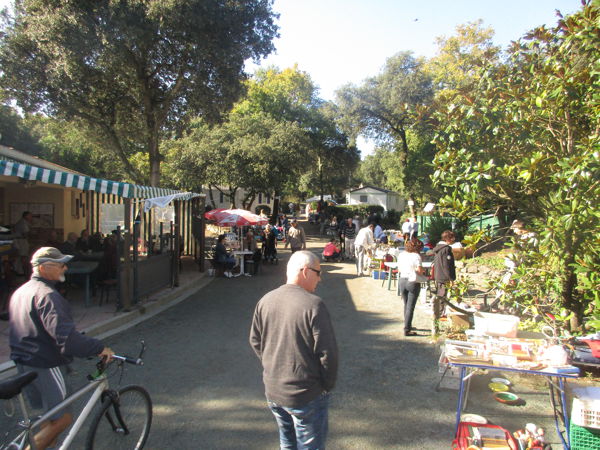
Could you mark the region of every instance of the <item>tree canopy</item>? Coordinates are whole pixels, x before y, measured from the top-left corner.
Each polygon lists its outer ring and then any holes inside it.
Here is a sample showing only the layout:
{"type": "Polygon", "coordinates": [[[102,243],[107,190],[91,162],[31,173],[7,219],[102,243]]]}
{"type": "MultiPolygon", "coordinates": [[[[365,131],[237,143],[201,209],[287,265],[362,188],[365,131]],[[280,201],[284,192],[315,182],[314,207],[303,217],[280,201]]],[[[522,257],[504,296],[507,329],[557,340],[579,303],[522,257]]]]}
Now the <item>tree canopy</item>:
{"type": "Polygon", "coordinates": [[[600,263],[597,235],[600,228],[600,214],[597,208],[600,198],[600,170],[598,155],[600,132],[600,74],[597,69],[600,58],[600,38],[598,27],[600,7],[587,3],[579,13],[560,19],[556,28],[538,27],[510,46],[506,63],[481,69],[478,84],[462,92],[436,116],[439,124],[435,142],[439,150],[434,161],[436,168],[433,179],[445,194],[441,202],[462,217],[499,209],[529,221],[529,226],[540,235],[540,247],[527,255],[520,284],[521,294],[531,303],[543,298],[573,313],[579,322],[597,298],[598,283],[589,280],[597,279],[600,263]]]}
{"type": "Polygon", "coordinates": [[[14,16],[5,23],[0,44],[1,86],[5,97],[14,99],[26,111],[42,111],[48,115],[81,120],[114,152],[132,180],[157,185],[160,179],[160,140],[182,133],[191,119],[199,115],[208,122],[216,121],[237,99],[242,91],[243,69],[246,59],[266,57],[273,49],[272,40],[277,34],[271,0],[237,0],[226,2],[214,0],[102,0],[91,2],[59,2],[51,0],[24,0],[16,2],[14,16]],[[147,160],[147,168],[141,169],[130,161],[138,154],[147,160]]]}

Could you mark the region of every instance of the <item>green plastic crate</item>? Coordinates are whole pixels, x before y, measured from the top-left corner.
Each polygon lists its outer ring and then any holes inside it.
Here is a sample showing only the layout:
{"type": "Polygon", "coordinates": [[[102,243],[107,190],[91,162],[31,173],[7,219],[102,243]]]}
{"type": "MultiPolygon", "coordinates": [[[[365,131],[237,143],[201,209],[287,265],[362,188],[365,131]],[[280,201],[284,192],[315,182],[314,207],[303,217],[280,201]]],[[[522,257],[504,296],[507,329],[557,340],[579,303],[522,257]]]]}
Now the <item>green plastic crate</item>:
{"type": "Polygon", "coordinates": [[[571,450],[596,450],[600,449],[600,429],[585,428],[571,423],[570,426],[570,438],[571,450]]]}

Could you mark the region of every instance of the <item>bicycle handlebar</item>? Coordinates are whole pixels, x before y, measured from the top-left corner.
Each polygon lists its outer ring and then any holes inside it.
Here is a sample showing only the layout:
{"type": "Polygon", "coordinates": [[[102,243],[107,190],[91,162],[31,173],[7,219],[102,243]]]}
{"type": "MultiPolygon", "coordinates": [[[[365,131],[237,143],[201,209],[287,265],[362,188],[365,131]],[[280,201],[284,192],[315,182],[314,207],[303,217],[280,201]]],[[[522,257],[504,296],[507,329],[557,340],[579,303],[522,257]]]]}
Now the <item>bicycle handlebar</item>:
{"type": "Polygon", "coordinates": [[[138,365],[140,366],[144,364],[143,360],[140,358],[134,358],[127,356],[125,356],[117,355],[116,354],[112,356],[112,359],[116,359],[117,360],[129,363],[129,364],[138,365]]]}
{"type": "Polygon", "coordinates": [[[112,355],[111,360],[107,361],[103,357],[96,365],[97,370],[93,375],[88,375],[88,379],[92,380],[97,378],[103,374],[107,369],[110,364],[115,361],[122,363],[125,362],[129,364],[141,366],[144,364],[142,357],[145,350],[145,343],[142,339],[141,344],[141,349],[139,354],[137,358],[132,357],[124,355],[118,355],[116,354],[112,355]]]}

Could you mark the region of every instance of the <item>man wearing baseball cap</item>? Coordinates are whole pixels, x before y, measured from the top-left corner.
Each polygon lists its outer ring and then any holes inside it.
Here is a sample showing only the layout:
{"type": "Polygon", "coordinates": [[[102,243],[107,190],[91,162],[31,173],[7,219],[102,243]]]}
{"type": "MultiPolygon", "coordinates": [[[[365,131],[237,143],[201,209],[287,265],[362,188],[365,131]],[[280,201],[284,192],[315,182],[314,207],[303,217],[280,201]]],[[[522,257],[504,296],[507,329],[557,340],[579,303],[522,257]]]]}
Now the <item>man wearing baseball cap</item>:
{"type": "MultiPolygon", "coordinates": [[[[33,371],[38,373],[37,378],[24,389],[33,408],[42,408],[47,411],[66,398],[68,394],[65,379],[65,367],[76,357],[97,356],[110,359],[114,353],[99,340],[83,335],[76,330],[68,302],[56,289],[54,284],[65,280],[66,264],[74,256],[63,254],[55,247],[42,247],[34,253],[31,259],[33,270],[31,279],[14,292],[11,298],[9,309],[9,343],[11,351],[11,357],[20,373],[33,371]]],[[[62,431],[68,427],[72,420],[72,413],[62,410],[41,426],[34,439],[36,448],[44,449],[50,445],[62,431]]]]}

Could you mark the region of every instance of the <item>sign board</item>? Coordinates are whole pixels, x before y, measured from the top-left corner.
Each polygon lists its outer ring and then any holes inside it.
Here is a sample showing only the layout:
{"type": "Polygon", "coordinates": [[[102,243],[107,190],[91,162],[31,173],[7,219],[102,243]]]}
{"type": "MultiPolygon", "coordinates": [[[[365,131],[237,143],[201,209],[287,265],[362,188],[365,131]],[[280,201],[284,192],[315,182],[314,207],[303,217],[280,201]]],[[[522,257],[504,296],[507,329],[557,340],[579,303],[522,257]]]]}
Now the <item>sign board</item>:
{"type": "Polygon", "coordinates": [[[430,212],[434,209],[435,205],[435,203],[427,203],[425,207],[423,209],[424,212],[430,212]]]}

